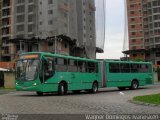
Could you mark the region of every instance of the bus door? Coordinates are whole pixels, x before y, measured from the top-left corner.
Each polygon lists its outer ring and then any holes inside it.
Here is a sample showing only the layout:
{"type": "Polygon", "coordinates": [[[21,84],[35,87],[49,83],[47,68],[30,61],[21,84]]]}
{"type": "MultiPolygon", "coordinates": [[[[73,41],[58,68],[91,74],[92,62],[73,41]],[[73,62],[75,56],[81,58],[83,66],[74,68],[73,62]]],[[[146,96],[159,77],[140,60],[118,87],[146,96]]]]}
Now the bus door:
{"type": "Polygon", "coordinates": [[[51,78],[54,74],[54,63],[53,59],[44,58],[46,59],[42,59],[41,65],[40,68],[39,77],[42,84],[46,84],[44,83],[51,78]]]}
{"type": "Polygon", "coordinates": [[[80,89],[82,85],[81,84],[81,79],[80,81],[81,75],[82,74],[79,74],[77,66],[78,65],[78,61],[77,60],[69,59],[68,61],[68,65],[69,79],[72,84],[71,83],[71,88],[77,90],[79,90],[80,89]]]}

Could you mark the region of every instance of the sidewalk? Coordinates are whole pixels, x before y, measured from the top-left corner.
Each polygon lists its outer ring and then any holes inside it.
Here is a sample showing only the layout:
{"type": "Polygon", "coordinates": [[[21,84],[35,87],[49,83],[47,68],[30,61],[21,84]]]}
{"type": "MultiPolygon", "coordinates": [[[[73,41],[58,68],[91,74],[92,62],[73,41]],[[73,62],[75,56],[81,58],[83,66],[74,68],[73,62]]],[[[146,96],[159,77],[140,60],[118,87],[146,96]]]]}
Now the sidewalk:
{"type": "Polygon", "coordinates": [[[154,85],[160,85],[160,82],[154,82],[154,85]]]}
{"type": "Polygon", "coordinates": [[[3,94],[5,94],[16,91],[15,89],[10,89],[0,88],[0,95],[3,94]]]}

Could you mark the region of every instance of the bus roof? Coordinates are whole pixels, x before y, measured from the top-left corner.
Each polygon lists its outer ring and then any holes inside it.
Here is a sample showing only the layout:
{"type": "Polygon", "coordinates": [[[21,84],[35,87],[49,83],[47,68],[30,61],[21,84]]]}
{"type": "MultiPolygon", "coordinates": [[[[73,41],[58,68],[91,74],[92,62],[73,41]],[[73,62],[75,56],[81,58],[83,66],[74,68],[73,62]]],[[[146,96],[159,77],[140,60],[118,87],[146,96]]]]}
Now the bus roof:
{"type": "Polygon", "coordinates": [[[129,63],[142,64],[152,64],[152,62],[148,62],[140,61],[128,61],[114,60],[104,60],[105,62],[112,63],[129,63]]]}
{"type": "Polygon", "coordinates": [[[49,52],[27,52],[20,55],[36,54],[39,54],[44,55],[48,56],[46,55],[56,57],[64,58],[69,59],[67,58],[79,60],[89,61],[96,62],[100,62],[98,60],[90,59],[78,57],[71,56],[58,54],[54,54],[49,52]]]}

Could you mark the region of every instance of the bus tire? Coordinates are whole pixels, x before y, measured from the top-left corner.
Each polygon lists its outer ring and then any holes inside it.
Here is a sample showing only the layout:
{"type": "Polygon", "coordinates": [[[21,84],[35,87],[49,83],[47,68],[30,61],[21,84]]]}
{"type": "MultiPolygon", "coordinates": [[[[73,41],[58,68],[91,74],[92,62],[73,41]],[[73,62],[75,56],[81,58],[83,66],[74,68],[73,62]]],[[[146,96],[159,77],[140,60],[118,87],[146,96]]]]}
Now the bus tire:
{"type": "Polygon", "coordinates": [[[67,94],[67,87],[66,86],[63,82],[59,84],[58,89],[58,93],[59,95],[63,95],[67,94]]]}
{"type": "Polygon", "coordinates": [[[119,90],[125,90],[127,88],[123,87],[118,87],[119,90]]]}
{"type": "Polygon", "coordinates": [[[45,94],[42,92],[36,92],[38,96],[43,96],[45,94]]]}
{"type": "Polygon", "coordinates": [[[94,82],[92,86],[91,92],[93,93],[97,93],[98,91],[98,83],[96,82],[94,82]]]}
{"type": "Polygon", "coordinates": [[[131,85],[130,89],[133,90],[138,89],[138,81],[137,80],[133,80],[131,84],[131,85]]]}

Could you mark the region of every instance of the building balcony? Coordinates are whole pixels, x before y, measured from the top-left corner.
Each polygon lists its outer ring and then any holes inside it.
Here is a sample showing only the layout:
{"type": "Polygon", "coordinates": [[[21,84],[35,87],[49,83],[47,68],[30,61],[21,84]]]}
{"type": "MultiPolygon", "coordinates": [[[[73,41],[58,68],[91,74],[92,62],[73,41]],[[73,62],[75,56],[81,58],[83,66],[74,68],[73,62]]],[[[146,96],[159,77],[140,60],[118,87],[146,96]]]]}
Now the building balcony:
{"type": "Polygon", "coordinates": [[[96,9],[95,5],[94,5],[90,3],[89,6],[89,7],[92,11],[96,11],[96,9]]]}

